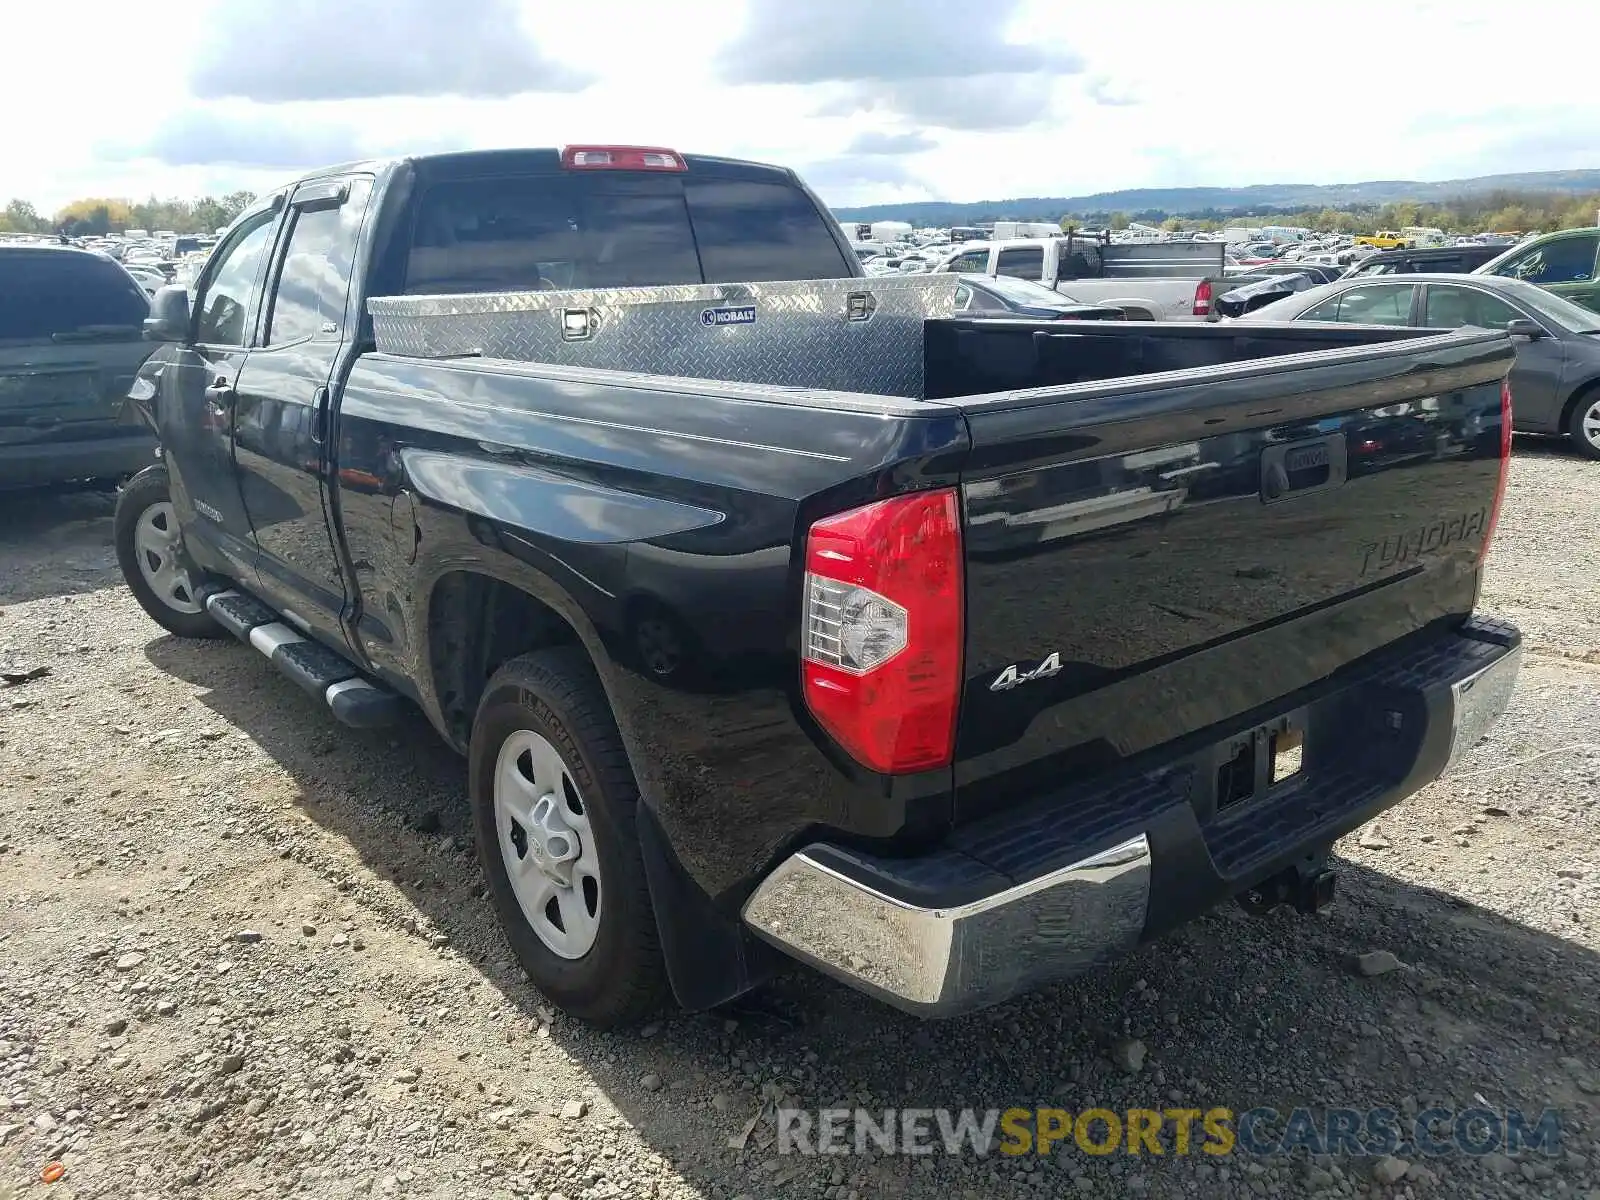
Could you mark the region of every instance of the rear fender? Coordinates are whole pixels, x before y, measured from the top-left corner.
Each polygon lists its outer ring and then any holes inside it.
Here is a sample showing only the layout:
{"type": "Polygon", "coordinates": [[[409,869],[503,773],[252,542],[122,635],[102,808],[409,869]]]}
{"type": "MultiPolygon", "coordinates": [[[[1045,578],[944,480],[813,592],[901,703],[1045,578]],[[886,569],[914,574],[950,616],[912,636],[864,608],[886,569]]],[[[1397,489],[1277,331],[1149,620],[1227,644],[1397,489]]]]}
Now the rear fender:
{"type": "MultiPolygon", "coordinates": [[[[706,894],[685,871],[653,812],[654,804],[644,789],[650,773],[640,770],[642,748],[624,705],[619,703],[619,668],[605,633],[622,625],[622,578],[629,542],[698,528],[721,521],[720,513],[599,486],[542,469],[411,449],[400,454],[420,504],[418,520],[424,530],[415,581],[421,609],[415,628],[432,630],[431,608],[439,580],[456,571],[488,577],[532,596],[566,622],[586,649],[606,694],[642,795],[636,814],[647,879],[672,986],[681,1003],[696,1011],[720,1003],[756,985],[774,970],[771,952],[751,939],[737,920],[717,911],[706,894]]],[[[434,725],[449,737],[429,656],[418,661],[418,696],[434,725]]]]}
{"type": "MultiPolygon", "coordinates": [[[[414,579],[420,609],[415,629],[430,629],[431,606],[438,581],[453,572],[467,572],[491,578],[533,596],[567,623],[588,650],[633,755],[633,739],[616,697],[615,658],[608,650],[603,631],[616,625],[629,544],[720,522],[722,514],[607,487],[519,462],[498,461],[422,449],[406,449],[399,455],[415,505],[419,553],[414,579]]],[[[425,709],[441,728],[438,693],[428,664],[419,663],[419,693],[425,709]]]]}

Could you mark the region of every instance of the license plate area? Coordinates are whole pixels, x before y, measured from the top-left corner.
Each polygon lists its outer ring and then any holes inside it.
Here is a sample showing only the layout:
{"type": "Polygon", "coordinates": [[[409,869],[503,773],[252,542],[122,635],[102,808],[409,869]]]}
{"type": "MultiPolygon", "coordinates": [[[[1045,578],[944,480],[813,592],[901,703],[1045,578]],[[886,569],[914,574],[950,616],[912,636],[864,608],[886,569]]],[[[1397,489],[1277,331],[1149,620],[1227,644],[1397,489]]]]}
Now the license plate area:
{"type": "Polygon", "coordinates": [[[1290,785],[1306,774],[1307,711],[1302,709],[1241,732],[1215,745],[1203,763],[1196,805],[1202,820],[1219,812],[1257,799],[1282,786],[1290,785]]]}

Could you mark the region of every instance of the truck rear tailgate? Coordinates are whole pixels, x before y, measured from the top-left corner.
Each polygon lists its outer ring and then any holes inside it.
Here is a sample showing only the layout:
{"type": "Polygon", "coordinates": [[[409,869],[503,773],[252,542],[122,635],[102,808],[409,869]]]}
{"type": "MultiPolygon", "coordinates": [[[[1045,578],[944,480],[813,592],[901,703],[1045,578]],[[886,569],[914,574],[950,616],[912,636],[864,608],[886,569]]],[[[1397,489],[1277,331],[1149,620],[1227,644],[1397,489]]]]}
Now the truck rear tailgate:
{"type": "Polygon", "coordinates": [[[1271,720],[1277,703],[1388,645],[1443,632],[1468,618],[1476,596],[1482,554],[1500,495],[1503,383],[1514,354],[1505,335],[1436,337],[966,401],[973,446],[962,480],[967,554],[967,640],[955,777],[957,820],[972,819],[1069,778],[1086,778],[1181,738],[1195,740],[1248,716],[1271,720]]]}

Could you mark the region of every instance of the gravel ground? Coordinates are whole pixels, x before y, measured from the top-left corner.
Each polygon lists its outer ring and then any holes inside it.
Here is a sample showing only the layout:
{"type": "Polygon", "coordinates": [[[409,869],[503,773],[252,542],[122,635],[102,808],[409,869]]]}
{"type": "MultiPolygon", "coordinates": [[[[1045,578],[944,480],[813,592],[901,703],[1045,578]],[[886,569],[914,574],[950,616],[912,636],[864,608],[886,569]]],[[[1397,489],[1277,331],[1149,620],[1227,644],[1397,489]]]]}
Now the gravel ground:
{"type": "Polygon", "coordinates": [[[465,771],[422,723],[373,735],[344,730],[244,646],[182,642],[160,634],[118,584],[104,496],[16,497],[0,501],[0,668],[48,666],[50,674],[0,691],[0,1198],[266,1195],[472,1197],[1281,1196],[1600,1197],[1600,739],[1600,603],[1595,597],[1600,468],[1549,445],[1521,444],[1483,605],[1522,624],[1531,649],[1512,711],[1458,777],[1427,789],[1342,845],[1341,902],[1317,919],[1219,910],[1105,972],[954,1023],[922,1024],[798,970],[734,1009],[608,1035],[555,1015],[512,965],[479,887],[461,796],[465,771]],[[1294,1107],[1555,1107],[1564,1115],[1564,1155],[1415,1160],[1091,1157],[1069,1148],[1048,1158],[779,1156],[769,1115],[775,1101],[806,1106],[1294,1107]],[[1352,965],[1370,951],[1389,951],[1401,966],[1369,978],[1352,965]]]}

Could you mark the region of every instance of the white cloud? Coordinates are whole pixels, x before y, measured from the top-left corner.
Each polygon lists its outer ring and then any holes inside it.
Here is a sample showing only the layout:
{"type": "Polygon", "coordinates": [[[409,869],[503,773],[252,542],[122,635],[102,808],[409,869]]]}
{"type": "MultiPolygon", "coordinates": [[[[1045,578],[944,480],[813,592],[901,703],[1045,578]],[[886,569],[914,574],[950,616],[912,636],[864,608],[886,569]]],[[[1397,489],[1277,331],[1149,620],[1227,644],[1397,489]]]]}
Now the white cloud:
{"type": "Polygon", "coordinates": [[[491,98],[538,92],[576,92],[594,82],[594,73],[547,57],[525,31],[517,0],[336,0],[229,0],[212,11],[188,76],[193,94],[200,99],[236,97],[265,102],[446,95],[491,98]]]}
{"type": "Polygon", "coordinates": [[[691,3],[687,0],[591,0],[577,7],[526,0],[353,0],[348,4],[279,3],[267,18],[238,0],[165,0],[154,29],[103,0],[83,0],[69,24],[36,3],[8,9],[0,52],[0,110],[9,114],[0,162],[0,200],[22,196],[49,210],[78,195],[175,195],[269,185],[313,162],[396,152],[586,141],[654,144],[794,164],[834,203],[1082,194],[1127,187],[1447,178],[1504,171],[1600,167],[1591,39],[1573,35],[1571,0],[1524,0],[1512,14],[1483,0],[1406,5],[1350,0],[1336,11],[1269,0],[1240,0],[1202,19],[1166,0],[1149,0],[1138,21],[1063,20],[1059,0],[912,0],[691,3]],[[294,12],[313,12],[311,36],[292,37],[294,12]]]}

